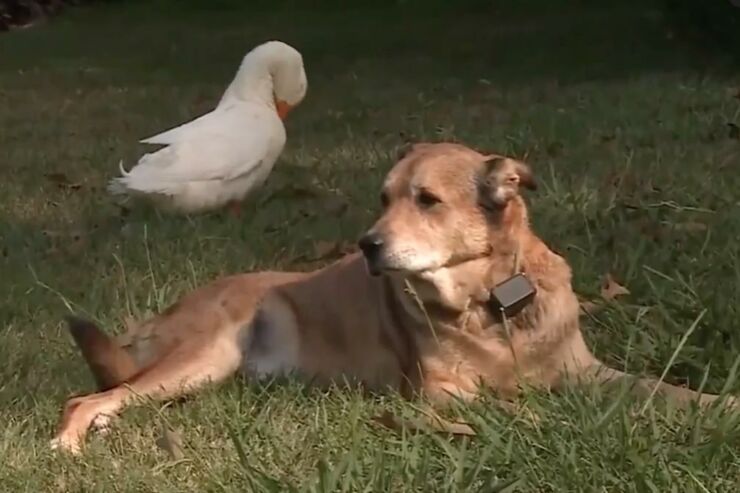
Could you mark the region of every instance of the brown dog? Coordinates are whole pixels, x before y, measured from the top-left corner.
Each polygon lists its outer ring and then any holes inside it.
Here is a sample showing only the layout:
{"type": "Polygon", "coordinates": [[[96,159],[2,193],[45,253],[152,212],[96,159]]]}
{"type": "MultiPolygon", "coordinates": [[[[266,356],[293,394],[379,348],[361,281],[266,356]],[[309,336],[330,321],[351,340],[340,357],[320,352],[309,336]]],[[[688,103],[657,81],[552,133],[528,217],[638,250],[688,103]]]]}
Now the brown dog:
{"type": "MultiPolygon", "coordinates": [[[[565,260],[551,251],[530,229],[526,207],[519,189],[536,187],[527,165],[505,157],[483,155],[457,144],[417,144],[404,154],[388,175],[382,192],[383,214],[359,243],[364,255],[352,254],[314,273],[265,272],[224,277],[184,297],[177,304],[115,341],[84,320],[72,319],[69,326],[102,391],[68,400],[53,446],[78,453],[87,430],[94,422],[114,415],[140,397],[167,399],[192,392],[210,382],[218,382],[240,370],[253,377],[297,373],[316,383],[351,380],[373,389],[395,389],[410,397],[418,393],[439,405],[453,397],[472,400],[484,385],[506,399],[515,396],[522,384],[555,389],[570,378],[610,382],[626,374],[603,366],[588,350],[579,328],[579,305],[571,286],[571,271],[565,260]]],[[[637,379],[635,389],[650,393],[658,390],[680,402],[712,403],[717,397],[646,379],[637,379]]]]}

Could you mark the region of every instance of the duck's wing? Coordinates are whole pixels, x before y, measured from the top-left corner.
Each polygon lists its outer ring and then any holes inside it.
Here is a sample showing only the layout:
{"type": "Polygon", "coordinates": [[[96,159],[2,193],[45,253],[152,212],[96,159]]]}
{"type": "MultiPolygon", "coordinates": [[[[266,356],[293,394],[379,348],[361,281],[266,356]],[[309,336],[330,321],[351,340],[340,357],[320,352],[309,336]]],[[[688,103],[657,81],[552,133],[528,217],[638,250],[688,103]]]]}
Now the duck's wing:
{"type": "Polygon", "coordinates": [[[226,111],[231,108],[218,109],[217,109],[188,122],[150,137],[140,140],[139,143],[151,144],[170,145],[184,139],[189,135],[197,133],[202,129],[206,130],[211,129],[218,123],[219,119],[228,118],[232,116],[226,111]]]}
{"type": "Polygon", "coordinates": [[[284,129],[276,127],[283,124],[278,118],[266,112],[255,111],[235,105],[228,108],[216,110],[187,124],[168,131],[146,140],[150,142],[167,144],[165,148],[143,155],[136,166],[115,181],[119,186],[141,192],[170,193],[184,183],[211,180],[230,180],[252,172],[260,166],[267,156],[276,155],[271,150],[276,145],[284,146],[284,129]]]}

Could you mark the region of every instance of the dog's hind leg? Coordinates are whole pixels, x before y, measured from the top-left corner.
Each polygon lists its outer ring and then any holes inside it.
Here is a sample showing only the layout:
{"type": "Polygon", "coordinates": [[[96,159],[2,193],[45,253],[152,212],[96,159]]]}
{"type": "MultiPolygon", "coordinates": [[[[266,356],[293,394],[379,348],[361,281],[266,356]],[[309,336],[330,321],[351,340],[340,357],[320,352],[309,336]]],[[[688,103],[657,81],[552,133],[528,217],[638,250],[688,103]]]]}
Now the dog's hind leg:
{"type": "Polygon", "coordinates": [[[242,355],[235,331],[224,330],[208,338],[199,338],[184,340],[147,367],[142,369],[125,383],[101,392],[69,399],[66,403],[57,434],[51,443],[52,448],[59,448],[75,453],[79,453],[87,431],[98,416],[113,416],[139,399],[165,400],[188,394],[207,384],[220,382],[235,372],[240,366],[242,355]]]}
{"type": "MultiPolygon", "coordinates": [[[[702,393],[686,388],[676,386],[653,378],[635,376],[609,367],[598,362],[583,372],[583,376],[602,385],[608,385],[626,381],[632,386],[632,391],[643,398],[652,398],[655,394],[659,394],[677,404],[685,406],[695,402],[701,406],[709,406],[722,397],[718,395],[702,393]]],[[[740,409],[740,401],[734,396],[724,396],[724,405],[729,408],[740,409]]]]}
{"type": "MultiPolygon", "coordinates": [[[[611,368],[600,361],[589,351],[580,332],[576,332],[575,337],[565,344],[560,359],[564,364],[562,375],[566,381],[573,384],[586,383],[595,383],[601,386],[610,386],[625,383],[630,387],[631,393],[641,398],[652,399],[656,394],[666,398],[674,403],[685,407],[695,402],[704,408],[719,400],[721,396],[697,392],[693,390],[669,384],[658,379],[647,377],[640,377],[611,368]]],[[[734,396],[724,396],[722,404],[729,408],[740,408],[740,401],[734,396]]]]}

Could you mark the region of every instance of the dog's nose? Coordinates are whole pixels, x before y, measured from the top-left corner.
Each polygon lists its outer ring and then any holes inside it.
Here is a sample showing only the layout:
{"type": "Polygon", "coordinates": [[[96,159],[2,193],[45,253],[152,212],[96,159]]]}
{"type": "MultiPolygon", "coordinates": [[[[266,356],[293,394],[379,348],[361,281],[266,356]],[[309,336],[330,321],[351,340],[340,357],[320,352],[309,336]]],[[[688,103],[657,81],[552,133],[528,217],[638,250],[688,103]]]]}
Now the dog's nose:
{"type": "Polygon", "coordinates": [[[359,241],[358,245],[367,259],[372,259],[376,257],[382,248],[384,244],[383,238],[379,234],[372,232],[365,234],[359,241]]]}
{"type": "Polygon", "coordinates": [[[358,245],[362,251],[365,258],[369,273],[374,276],[381,275],[381,254],[384,244],[383,238],[379,234],[370,232],[366,234],[359,240],[358,245]]]}

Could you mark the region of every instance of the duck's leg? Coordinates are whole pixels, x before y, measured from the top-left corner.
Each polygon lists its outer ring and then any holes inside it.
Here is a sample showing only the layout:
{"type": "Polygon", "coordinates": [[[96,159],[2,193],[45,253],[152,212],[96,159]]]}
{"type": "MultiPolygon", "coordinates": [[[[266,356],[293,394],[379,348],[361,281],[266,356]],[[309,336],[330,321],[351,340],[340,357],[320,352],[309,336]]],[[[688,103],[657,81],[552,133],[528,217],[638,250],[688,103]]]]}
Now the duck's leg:
{"type": "Polygon", "coordinates": [[[240,217],[241,213],[241,205],[242,205],[241,201],[236,200],[232,200],[228,202],[226,206],[229,211],[232,215],[236,217],[240,217]]]}

